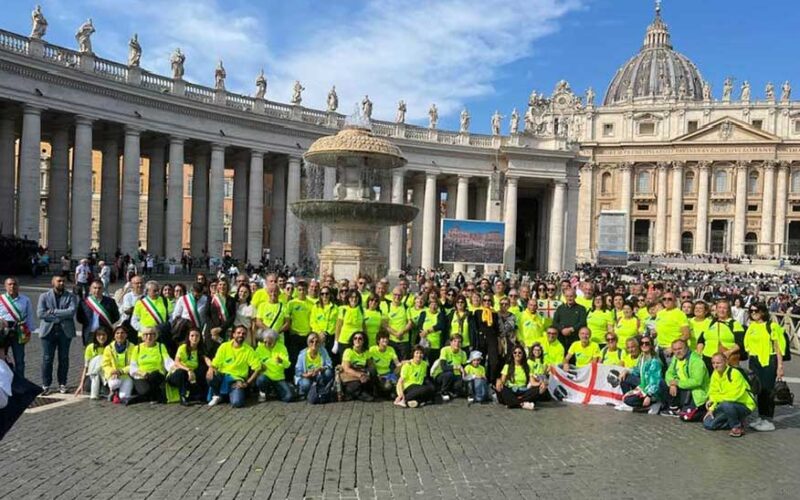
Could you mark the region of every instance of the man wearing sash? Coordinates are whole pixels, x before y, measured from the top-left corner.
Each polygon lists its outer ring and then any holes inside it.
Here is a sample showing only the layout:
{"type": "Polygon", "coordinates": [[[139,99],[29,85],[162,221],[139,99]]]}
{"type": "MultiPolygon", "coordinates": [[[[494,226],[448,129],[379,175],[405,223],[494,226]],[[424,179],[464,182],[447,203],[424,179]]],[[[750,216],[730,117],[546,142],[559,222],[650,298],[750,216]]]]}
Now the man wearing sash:
{"type": "Polygon", "coordinates": [[[65,289],[65,278],[61,276],[53,276],[52,281],[53,288],[40,295],[37,307],[37,315],[40,321],[38,331],[42,343],[43,357],[42,368],[43,394],[48,394],[52,381],[52,375],[56,352],[58,350],[58,366],[57,375],[60,393],[64,394],[68,391],[67,386],[69,362],[69,349],[72,338],[76,336],[74,319],[77,303],[75,296],[65,289]]]}
{"type": "Polygon", "coordinates": [[[204,285],[196,281],[189,292],[176,301],[175,308],[172,315],[172,319],[182,318],[190,322],[192,326],[202,331],[206,325],[208,304],[208,298],[204,293],[204,285]]]}
{"type": "Polygon", "coordinates": [[[113,326],[119,319],[119,312],[116,304],[113,299],[104,295],[104,288],[103,283],[99,280],[94,280],[89,287],[89,294],[79,304],[77,310],[77,320],[82,326],[82,338],[84,346],[88,345],[93,340],[93,332],[100,327],[105,327],[109,331],[113,331],[113,326]]]}
{"type": "Polygon", "coordinates": [[[148,281],[145,285],[146,295],[135,304],[131,320],[131,324],[140,334],[144,328],[151,327],[156,328],[163,323],[169,320],[166,300],[159,295],[160,289],[158,282],[154,281],[148,281]]]}
{"type": "Polygon", "coordinates": [[[17,330],[17,335],[13,335],[10,342],[14,360],[13,370],[15,375],[24,377],[25,359],[24,347],[30,337],[30,333],[35,329],[33,306],[28,296],[19,294],[19,286],[16,277],[10,277],[5,280],[5,292],[0,298],[0,318],[6,321],[9,329],[17,330]]]}

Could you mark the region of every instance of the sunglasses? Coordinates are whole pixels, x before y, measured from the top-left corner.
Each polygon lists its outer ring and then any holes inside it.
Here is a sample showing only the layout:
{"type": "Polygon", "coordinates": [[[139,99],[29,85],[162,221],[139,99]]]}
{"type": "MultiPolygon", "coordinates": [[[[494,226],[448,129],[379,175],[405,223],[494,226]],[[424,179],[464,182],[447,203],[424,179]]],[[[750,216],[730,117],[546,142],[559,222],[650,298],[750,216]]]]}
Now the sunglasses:
{"type": "Polygon", "coordinates": [[[606,337],[605,341],[606,340],[608,342],[616,342],[617,340],[617,338],[610,337],[606,337]]]}
{"type": "Polygon", "coordinates": [[[520,351],[514,351],[513,354],[516,355],[520,355],[520,357],[523,353],[520,351]]]}
{"type": "Polygon", "coordinates": [[[552,291],[550,292],[555,291],[557,290],[554,288],[548,288],[547,291],[552,291]]]}
{"type": "Polygon", "coordinates": [[[331,294],[328,292],[321,292],[320,295],[323,296],[328,296],[331,294]]]}
{"type": "Polygon", "coordinates": [[[664,297],[663,300],[665,302],[671,302],[675,300],[674,297],[664,297]]]}
{"type": "Polygon", "coordinates": [[[317,344],[318,342],[318,340],[314,339],[313,340],[309,340],[308,343],[309,345],[313,344],[317,344]]]}
{"type": "Polygon", "coordinates": [[[647,341],[648,342],[643,341],[642,343],[641,341],[641,346],[646,346],[644,345],[650,346],[651,344],[651,342],[647,341]]]}
{"type": "Polygon", "coordinates": [[[353,336],[353,341],[363,341],[364,339],[364,337],[360,336],[355,336],[354,338],[353,336]]]}

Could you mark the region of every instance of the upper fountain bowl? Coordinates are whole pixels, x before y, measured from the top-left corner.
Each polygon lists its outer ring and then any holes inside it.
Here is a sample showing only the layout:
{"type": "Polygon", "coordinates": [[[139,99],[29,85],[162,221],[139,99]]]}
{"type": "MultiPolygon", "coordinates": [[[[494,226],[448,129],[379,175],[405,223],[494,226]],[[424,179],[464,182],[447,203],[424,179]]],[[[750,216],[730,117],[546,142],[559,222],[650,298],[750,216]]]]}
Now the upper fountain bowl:
{"type": "Polygon", "coordinates": [[[380,169],[391,169],[403,167],[407,162],[399,148],[387,140],[373,135],[369,130],[358,127],[346,127],[335,135],[323,137],[315,141],[304,155],[304,159],[308,162],[322,166],[335,167],[344,166],[353,160],[358,159],[363,161],[362,166],[380,169]]]}

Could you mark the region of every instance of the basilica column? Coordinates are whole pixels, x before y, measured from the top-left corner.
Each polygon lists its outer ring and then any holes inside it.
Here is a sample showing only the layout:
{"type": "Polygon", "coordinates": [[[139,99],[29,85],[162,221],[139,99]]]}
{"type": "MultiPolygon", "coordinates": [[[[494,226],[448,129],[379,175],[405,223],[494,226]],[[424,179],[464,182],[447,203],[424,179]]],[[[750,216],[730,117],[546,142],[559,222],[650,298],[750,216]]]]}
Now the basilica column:
{"type": "Polygon", "coordinates": [[[301,164],[301,158],[298,156],[290,156],[288,164],[288,175],[286,193],[286,216],[285,239],[285,263],[289,265],[300,264],[300,227],[299,220],[290,208],[293,203],[300,200],[301,164]]]}
{"type": "Polygon", "coordinates": [[[748,162],[740,161],[736,165],[736,191],[732,250],[733,255],[740,255],[744,254],[744,241],[746,229],[747,182],[748,170],[748,162]]]}
{"type": "Polygon", "coordinates": [[[419,175],[414,179],[412,201],[413,205],[419,208],[418,214],[412,223],[412,251],[410,257],[410,263],[413,268],[417,268],[421,266],[421,262],[423,234],[424,204],[425,198],[425,180],[424,176],[419,175]]]}
{"type": "Polygon", "coordinates": [[[789,163],[784,161],[778,163],[777,168],[776,204],[775,207],[775,219],[774,242],[782,245],[775,246],[773,250],[773,255],[779,257],[786,254],[785,241],[787,203],[788,171],[789,163]]]}
{"type": "Polygon", "coordinates": [[[208,256],[214,258],[222,258],[224,251],[224,176],[225,154],[225,145],[215,143],[211,145],[211,155],[209,172],[208,217],[208,256]]]}
{"type": "Polygon", "coordinates": [[[625,212],[625,240],[624,247],[628,252],[631,247],[631,243],[632,209],[632,201],[633,197],[632,186],[633,163],[626,162],[619,165],[619,172],[621,180],[621,187],[620,191],[621,201],[620,209],[625,212]]]}
{"type": "MultiPolygon", "coordinates": [[[[762,193],[763,197],[762,208],[762,218],[760,243],[773,243],[773,231],[775,198],[776,194],[775,189],[775,161],[765,161],[763,164],[763,184],[762,193]]],[[[766,255],[773,255],[773,246],[763,246],[758,248],[757,254],[766,255]]]]}
{"type": "Polygon", "coordinates": [[[551,209],[548,252],[548,259],[547,272],[558,272],[562,270],[562,263],[563,243],[565,238],[564,231],[565,218],[566,194],[567,185],[565,180],[557,180],[553,188],[553,199],[551,209]]]}
{"type": "Polygon", "coordinates": [[[59,120],[55,125],[52,137],[51,148],[51,159],[48,182],[49,188],[47,202],[48,224],[48,249],[53,252],[56,259],[66,254],[67,250],[70,246],[69,237],[69,190],[65,187],[69,186],[69,123],[65,120],[59,120]]]}
{"type": "Polygon", "coordinates": [[[250,150],[250,157],[249,186],[247,202],[247,217],[248,223],[246,231],[247,239],[247,262],[255,266],[259,266],[263,250],[264,210],[264,180],[263,169],[264,153],[260,151],[250,150]]]}
{"type": "Polygon", "coordinates": [[[232,254],[233,258],[243,262],[246,254],[248,233],[248,204],[247,200],[248,192],[248,171],[247,158],[243,155],[239,155],[234,161],[233,207],[232,232],[232,254]]]}
{"type": "Polygon", "coordinates": [[[209,195],[209,158],[210,150],[205,145],[195,149],[192,173],[190,240],[190,252],[193,257],[201,257],[208,249],[208,225],[209,215],[208,211],[209,195]]]}
{"type": "Polygon", "coordinates": [[[708,249],[707,243],[708,237],[709,185],[710,162],[702,161],[697,164],[699,173],[698,178],[698,200],[696,226],[696,232],[694,242],[694,253],[701,254],[707,253],[708,249]]]}
{"type": "MultiPolygon", "coordinates": [[[[404,233],[406,230],[406,224],[390,227],[389,256],[389,270],[388,274],[390,278],[396,278],[402,269],[403,265],[404,249],[404,233]]],[[[391,202],[395,204],[405,204],[405,199],[404,172],[400,169],[394,169],[392,173],[391,202]]]]}
{"type": "Polygon", "coordinates": [[[436,177],[436,173],[425,173],[425,180],[424,198],[422,230],[421,267],[428,271],[434,267],[435,259],[435,243],[436,227],[435,229],[437,206],[436,200],[437,194],[436,177]]]}
{"type": "MultiPolygon", "coordinates": [[[[115,131],[107,131],[105,135],[102,150],[100,221],[100,252],[105,255],[105,259],[112,259],[119,246],[119,218],[120,196],[120,169],[118,135],[115,131]]],[[[49,214],[50,220],[52,220],[52,214],[49,214]]],[[[52,198],[52,189],[50,195],[52,198]]]]}
{"type": "Polygon", "coordinates": [[[29,105],[25,105],[23,109],[22,134],[19,149],[18,198],[17,212],[18,226],[17,235],[38,242],[40,237],[39,225],[41,180],[40,175],[41,112],[43,108],[29,105]]]}
{"type": "MultiPolygon", "coordinates": [[[[390,243],[391,227],[386,227],[378,231],[377,236],[378,250],[383,262],[388,263],[390,251],[390,243]]],[[[392,197],[392,186],[393,180],[387,171],[380,178],[379,184],[380,190],[379,201],[385,203],[391,203],[392,197]]]]}
{"type": "Polygon", "coordinates": [[[14,199],[16,162],[15,141],[15,117],[10,107],[0,108],[0,230],[0,234],[6,234],[10,235],[14,233],[14,199]]]}
{"type": "Polygon", "coordinates": [[[140,193],[139,189],[140,181],[140,130],[130,126],[125,126],[125,133],[123,159],[122,188],[120,210],[120,221],[119,244],[120,249],[123,254],[135,255],[138,250],[139,236],[139,199],[140,193]]]}
{"type": "MultiPolygon", "coordinates": [[[[183,214],[184,190],[183,186],[184,170],[184,139],[172,136],[169,140],[169,172],[167,190],[166,228],[165,253],[167,258],[179,263],[183,253],[183,214]]],[[[193,226],[194,221],[190,221],[193,226]]]]}
{"type": "MultiPolygon", "coordinates": [[[[468,219],[469,203],[469,176],[460,175],[458,179],[455,209],[455,218],[462,220],[468,219]]],[[[456,263],[454,266],[454,273],[462,272],[462,273],[466,272],[466,264],[456,263]]]]}
{"type": "Polygon", "coordinates": [[[682,217],[683,201],[683,181],[684,163],[676,161],[672,163],[672,190],[669,233],[668,241],[669,243],[667,248],[669,252],[681,252],[682,217]]]}
{"type": "Polygon", "coordinates": [[[286,212],[286,182],[287,170],[286,165],[282,163],[276,163],[273,159],[272,175],[273,179],[272,188],[272,206],[270,236],[270,259],[274,262],[274,258],[280,258],[285,260],[286,212]]]}
{"type": "MultiPolygon", "coordinates": [[[[92,120],[82,116],[77,116],[75,120],[75,144],[73,152],[72,185],[71,254],[73,259],[80,259],[88,256],[92,242],[92,193],[91,189],[92,181],[92,120]]],[[[51,192],[58,186],[50,185],[51,192]]]]}
{"type": "Polygon", "coordinates": [[[507,181],[505,195],[506,193],[504,216],[505,225],[504,246],[504,256],[503,260],[505,269],[513,273],[515,271],[516,249],[517,204],[518,192],[518,179],[515,177],[508,177],[507,181]]]}
{"type": "MultiPolygon", "coordinates": [[[[147,223],[147,249],[149,253],[159,256],[164,256],[165,208],[165,184],[166,170],[165,157],[166,139],[158,136],[153,142],[150,153],[148,184],[147,223]]],[[[175,234],[180,235],[180,230],[175,234]]]]}
{"type": "Polygon", "coordinates": [[[580,168],[580,188],[579,201],[578,224],[582,230],[577,233],[577,246],[576,251],[579,261],[587,261],[591,260],[591,247],[593,223],[593,204],[594,187],[593,183],[594,169],[594,163],[585,163],[580,168]]]}
{"type": "MultiPolygon", "coordinates": [[[[334,188],[336,184],[336,167],[324,167],[324,176],[323,199],[328,200],[333,199],[334,188]]],[[[322,230],[322,239],[321,243],[323,247],[331,242],[332,236],[330,228],[323,225],[322,230]]],[[[404,199],[402,203],[406,203],[404,199]]]]}
{"type": "Polygon", "coordinates": [[[660,162],[657,168],[658,172],[657,189],[657,209],[655,233],[656,241],[655,239],[654,254],[661,254],[665,252],[666,248],[667,212],[667,191],[668,163],[660,162]]]}

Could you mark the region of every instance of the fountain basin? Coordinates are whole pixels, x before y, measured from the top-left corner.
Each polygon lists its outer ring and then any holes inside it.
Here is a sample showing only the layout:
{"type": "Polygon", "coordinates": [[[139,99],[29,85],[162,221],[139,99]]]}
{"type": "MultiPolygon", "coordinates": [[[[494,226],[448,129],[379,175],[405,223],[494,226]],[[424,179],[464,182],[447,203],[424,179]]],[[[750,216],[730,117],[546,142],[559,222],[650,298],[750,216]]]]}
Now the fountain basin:
{"type": "Polygon", "coordinates": [[[334,229],[351,230],[367,230],[371,231],[380,228],[410,223],[418,214],[420,208],[408,205],[380,202],[349,200],[302,200],[291,204],[290,210],[299,218],[311,222],[320,223],[334,229]]]}

